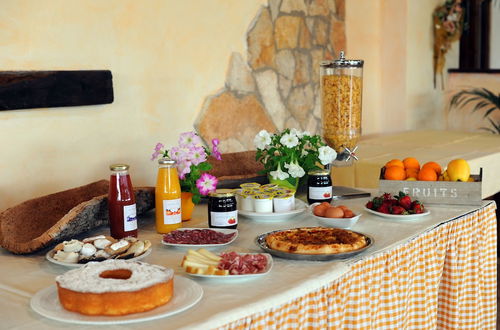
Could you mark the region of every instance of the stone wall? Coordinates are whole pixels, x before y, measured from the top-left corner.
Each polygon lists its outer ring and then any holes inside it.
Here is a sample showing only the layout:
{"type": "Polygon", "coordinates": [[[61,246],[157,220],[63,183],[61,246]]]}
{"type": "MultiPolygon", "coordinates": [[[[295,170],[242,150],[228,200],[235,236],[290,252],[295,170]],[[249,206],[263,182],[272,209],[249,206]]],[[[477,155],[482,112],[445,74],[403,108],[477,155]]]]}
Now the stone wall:
{"type": "Polygon", "coordinates": [[[253,139],[256,133],[263,129],[273,132],[285,128],[296,128],[315,133],[320,133],[319,64],[322,60],[330,60],[337,57],[340,51],[346,48],[345,27],[345,0],[269,0],[267,6],[262,7],[251,24],[246,35],[247,51],[245,55],[238,53],[231,54],[224,87],[214,95],[207,96],[195,124],[195,128],[206,142],[216,137],[221,140],[220,149],[223,153],[254,150],[253,139]]]}

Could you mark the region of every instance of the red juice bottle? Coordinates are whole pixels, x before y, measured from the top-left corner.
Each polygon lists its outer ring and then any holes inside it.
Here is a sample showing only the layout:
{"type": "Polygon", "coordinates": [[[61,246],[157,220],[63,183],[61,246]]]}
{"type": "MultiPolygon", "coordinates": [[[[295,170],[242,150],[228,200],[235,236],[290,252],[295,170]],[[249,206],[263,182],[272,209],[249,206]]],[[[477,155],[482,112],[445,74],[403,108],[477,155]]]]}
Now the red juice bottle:
{"type": "Polygon", "coordinates": [[[130,176],[128,172],[129,166],[124,164],[114,164],[110,166],[111,173],[110,180],[110,185],[108,197],[109,223],[111,236],[116,239],[118,239],[130,236],[137,237],[138,233],[137,226],[136,205],[135,198],[131,181],[130,176]]]}

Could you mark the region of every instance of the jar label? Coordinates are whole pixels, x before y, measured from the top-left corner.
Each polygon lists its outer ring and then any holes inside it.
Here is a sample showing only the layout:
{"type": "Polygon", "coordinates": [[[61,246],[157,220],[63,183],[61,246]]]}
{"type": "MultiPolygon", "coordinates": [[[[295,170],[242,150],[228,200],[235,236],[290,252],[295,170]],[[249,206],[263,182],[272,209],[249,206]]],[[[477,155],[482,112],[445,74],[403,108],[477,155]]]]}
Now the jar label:
{"type": "Polygon", "coordinates": [[[181,223],[182,219],[181,218],[181,199],[179,198],[177,199],[167,200],[163,200],[163,214],[164,224],[176,224],[181,223]]]}
{"type": "Polygon", "coordinates": [[[124,230],[125,232],[132,231],[137,229],[137,222],[136,209],[136,205],[135,203],[131,205],[127,205],[123,206],[124,226],[124,230]]]}
{"type": "Polygon", "coordinates": [[[318,200],[324,200],[331,199],[332,197],[333,189],[332,191],[332,186],[328,186],[324,187],[309,187],[309,199],[318,200]]]}
{"type": "Polygon", "coordinates": [[[237,225],[238,221],[238,211],[236,210],[237,211],[219,212],[215,212],[211,211],[210,213],[211,221],[211,225],[214,226],[221,227],[232,226],[237,225]]]}

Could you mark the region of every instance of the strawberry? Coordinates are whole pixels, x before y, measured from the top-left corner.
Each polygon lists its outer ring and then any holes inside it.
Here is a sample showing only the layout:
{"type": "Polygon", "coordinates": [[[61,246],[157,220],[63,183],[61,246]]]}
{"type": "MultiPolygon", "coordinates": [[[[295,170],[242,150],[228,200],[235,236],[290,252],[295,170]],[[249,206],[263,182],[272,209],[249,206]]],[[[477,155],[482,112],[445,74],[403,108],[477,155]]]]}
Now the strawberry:
{"type": "Polygon", "coordinates": [[[413,202],[411,206],[411,211],[416,214],[419,214],[424,212],[424,205],[420,202],[417,200],[413,202]]]}
{"type": "Polygon", "coordinates": [[[399,197],[399,198],[398,202],[400,206],[404,207],[405,210],[409,210],[411,207],[411,200],[410,196],[406,195],[399,197]]]}
{"type": "Polygon", "coordinates": [[[382,205],[383,199],[380,197],[376,197],[374,198],[366,204],[366,207],[370,209],[375,210],[382,205]]]}
{"type": "Polygon", "coordinates": [[[384,193],[382,196],[383,199],[386,200],[391,200],[392,198],[391,194],[389,193],[384,193]]]}
{"type": "Polygon", "coordinates": [[[383,204],[377,208],[376,211],[383,213],[389,214],[390,213],[389,210],[389,205],[387,204],[383,204]]]}
{"type": "Polygon", "coordinates": [[[397,214],[399,215],[408,214],[408,213],[405,208],[404,208],[400,206],[396,205],[391,208],[391,214],[397,214]]]}

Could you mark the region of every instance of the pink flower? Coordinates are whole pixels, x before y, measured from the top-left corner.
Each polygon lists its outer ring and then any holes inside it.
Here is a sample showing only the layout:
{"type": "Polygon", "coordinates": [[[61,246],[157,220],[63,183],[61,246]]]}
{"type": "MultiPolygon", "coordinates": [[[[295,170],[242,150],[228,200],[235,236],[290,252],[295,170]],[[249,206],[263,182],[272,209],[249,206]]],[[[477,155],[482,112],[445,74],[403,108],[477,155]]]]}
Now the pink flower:
{"type": "Polygon", "coordinates": [[[170,158],[179,162],[186,158],[187,158],[187,149],[182,148],[178,147],[172,147],[169,152],[168,154],[170,158]]]}
{"type": "Polygon", "coordinates": [[[161,151],[161,149],[165,146],[161,143],[157,143],[157,145],[155,147],[155,151],[159,151],[157,152],[161,151]]]}
{"type": "Polygon", "coordinates": [[[192,171],[191,170],[190,168],[192,164],[191,162],[187,160],[184,161],[178,162],[177,165],[178,175],[181,180],[185,179],[187,174],[188,174],[192,171]]]}
{"type": "Polygon", "coordinates": [[[188,157],[192,162],[195,166],[207,160],[207,156],[203,147],[192,147],[189,149],[188,156],[188,157]]]}
{"type": "Polygon", "coordinates": [[[218,184],[218,179],[214,176],[207,173],[203,173],[200,178],[196,181],[196,186],[199,190],[200,194],[205,196],[209,194],[211,192],[216,190],[217,182],[218,184]]]}
{"type": "Polygon", "coordinates": [[[180,134],[179,141],[179,145],[182,147],[189,147],[199,145],[201,144],[201,140],[199,136],[194,132],[190,131],[191,132],[185,132],[180,134]]]}
{"type": "Polygon", "coordinates": [[[218,150],[217,146],[218,146],[220,142],[219,139],[213,139],[212,142],[213,147],[212,149],[212,153],[215,159],[220,160],[222,159],[221,153],[218,150]]]}
{"type": "Polygon", "coordinates": [[[156,150],[155,151],[152,155],[151,158],[151,160],[155,160],[157,158],[162,154],[160,151],[156,150]]]}
{"type": "Polygon", "coordinates": [[[444,23],[443,21],[443,26],[446,31],[451,34],[454,33],[456,28],[455,25],[452,21],[445,21],[444,23]]]}

